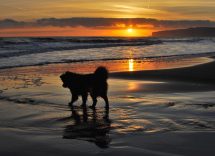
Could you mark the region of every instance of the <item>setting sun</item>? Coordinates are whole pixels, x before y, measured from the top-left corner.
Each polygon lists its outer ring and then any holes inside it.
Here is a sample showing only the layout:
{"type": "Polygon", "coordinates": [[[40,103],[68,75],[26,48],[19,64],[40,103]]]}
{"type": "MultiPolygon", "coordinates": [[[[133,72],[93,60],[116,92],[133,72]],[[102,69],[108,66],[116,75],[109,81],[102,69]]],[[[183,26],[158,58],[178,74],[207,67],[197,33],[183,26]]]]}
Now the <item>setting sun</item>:
{"type": "Polygon", "coordinates": [[[125,32],[125,36],[138,36],[140,32],[135,29],[131,27],[128,28],[123,31],[125,32]]]}
{"type": "Polygon", "coordinates": [[[133,29],[132,28],[128,28],[127,31],[128,33],[132,33],[133,31],[133,29]]]}

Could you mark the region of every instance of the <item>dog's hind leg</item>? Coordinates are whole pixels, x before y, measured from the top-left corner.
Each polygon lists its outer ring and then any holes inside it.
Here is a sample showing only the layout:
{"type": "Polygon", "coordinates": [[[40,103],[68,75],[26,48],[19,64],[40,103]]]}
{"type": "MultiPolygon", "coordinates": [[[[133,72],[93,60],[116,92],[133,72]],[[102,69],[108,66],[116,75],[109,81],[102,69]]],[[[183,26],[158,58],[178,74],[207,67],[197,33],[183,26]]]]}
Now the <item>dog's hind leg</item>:
{"type": "Polygon", "coordinates": [[[107,108],[109,108],[109,103],[107,95],[102,95],[104,96],[101,96],[104,100],[106,104],[105,108],[109,109],[107,108]]]}
{"type": "Polygon", "coordinates": [[[78,95],[74,94],[72,94],[72,98],[70,104],[69,102],[69,106],[72,106],[74,102],[78,100],[78,95]]]}

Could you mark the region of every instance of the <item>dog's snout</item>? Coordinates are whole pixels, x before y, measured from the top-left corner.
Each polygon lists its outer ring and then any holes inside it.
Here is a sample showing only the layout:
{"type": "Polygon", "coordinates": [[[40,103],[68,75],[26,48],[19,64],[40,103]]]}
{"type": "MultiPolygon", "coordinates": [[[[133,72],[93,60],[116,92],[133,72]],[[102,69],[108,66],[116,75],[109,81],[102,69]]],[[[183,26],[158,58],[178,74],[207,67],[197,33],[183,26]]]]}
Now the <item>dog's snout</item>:
{"type": "Polygon", "coordinates": [[[62,86],[62,87],[67,88],[67,85],[63,83],[62,86]]]}

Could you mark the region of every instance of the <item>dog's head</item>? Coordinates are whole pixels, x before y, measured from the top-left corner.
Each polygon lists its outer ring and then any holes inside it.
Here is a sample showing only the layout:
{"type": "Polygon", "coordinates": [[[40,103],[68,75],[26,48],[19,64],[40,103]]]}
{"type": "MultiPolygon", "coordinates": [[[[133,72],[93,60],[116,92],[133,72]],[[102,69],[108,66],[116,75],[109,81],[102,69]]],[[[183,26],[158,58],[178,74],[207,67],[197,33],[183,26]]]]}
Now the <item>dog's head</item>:
{"type": "Polygon", "coordinates": [[[63,73],[60,77],[63,83],[63,85],[61,85],[65,88],[68,88],[70,86],[72,73],[67,71],[68,72],[63,73]]]}

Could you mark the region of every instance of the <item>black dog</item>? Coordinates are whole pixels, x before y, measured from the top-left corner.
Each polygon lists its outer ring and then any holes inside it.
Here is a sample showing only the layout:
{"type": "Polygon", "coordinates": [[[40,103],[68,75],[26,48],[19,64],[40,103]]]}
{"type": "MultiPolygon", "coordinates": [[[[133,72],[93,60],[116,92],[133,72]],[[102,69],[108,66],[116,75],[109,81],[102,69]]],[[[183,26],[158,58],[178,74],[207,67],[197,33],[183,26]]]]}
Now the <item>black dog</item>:
{"type": "Polygon", "coordinates": [[[65,88],[69,88],[72,95],[72,98],[70,103],[69,104],[71,107],[78,98],[78,96],[82,95],[82,99],[83,103],[82,106],[86,106],[86,103],[88,94],[89,92],[93,100],[92,108],[95,108],[97,101],[97,97],[102,97],[104,100],[106,104],[106,108],[109,108],[109,104],[107,94],[108,86],[107,82],[108,76],[108,70],[104,67],[98,67],[93,74],[79,74],[71,72],[68,72],[68,71],[60,76],[61,80],[62,80],[63,84],[62,86],[65,88]]]}

